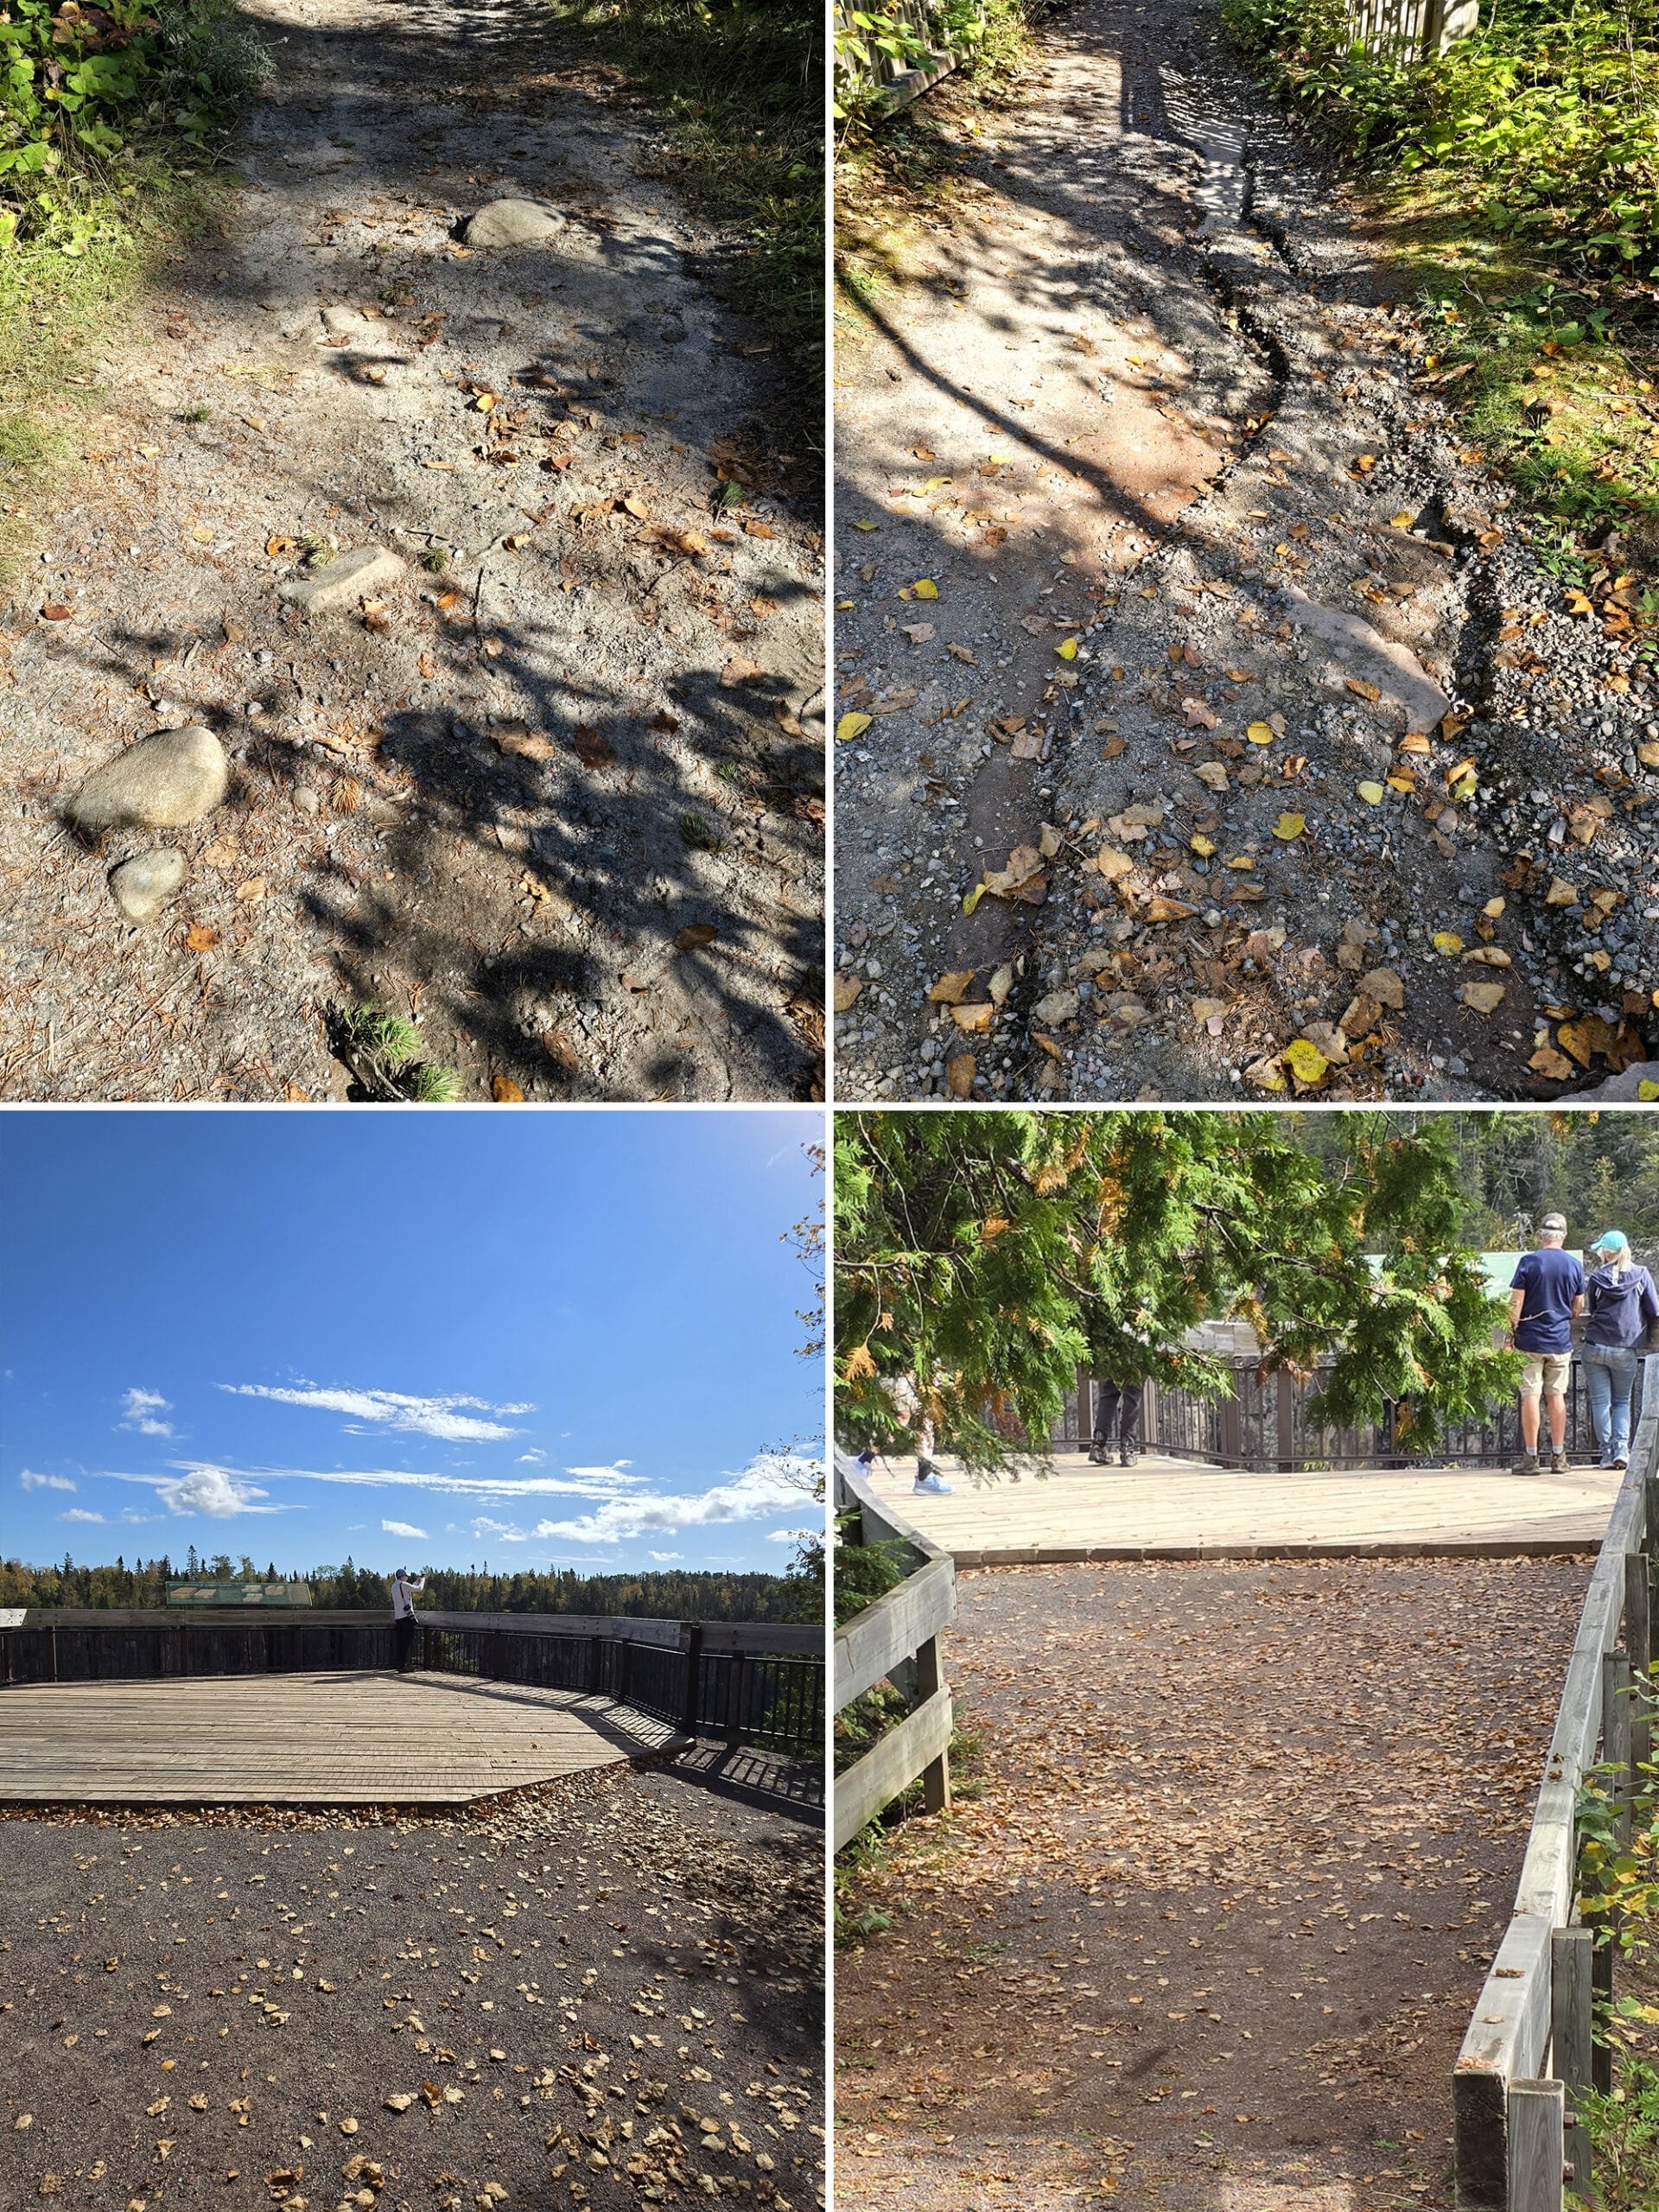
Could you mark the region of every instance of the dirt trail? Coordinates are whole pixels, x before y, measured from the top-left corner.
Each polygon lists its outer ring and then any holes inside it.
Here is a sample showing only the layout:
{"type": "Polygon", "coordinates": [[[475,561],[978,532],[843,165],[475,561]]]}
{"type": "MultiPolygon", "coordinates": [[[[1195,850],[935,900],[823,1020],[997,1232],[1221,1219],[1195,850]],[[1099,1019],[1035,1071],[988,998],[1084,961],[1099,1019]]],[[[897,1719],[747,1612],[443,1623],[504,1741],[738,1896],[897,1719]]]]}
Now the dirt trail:
{"type": "Polygon", "coordinates": [[[138,329],[111,343],[60,506],[0,630],[6,721],[0,842],[0,1096],[98,1099],[346,1097],[352,1078],[334,1052],[341,1009],[365,1004],[419,1020],[427,1059],[458,1070],[467,1097],[505,1080],[531,1097],[722,1099],[810,1095],[821,1037],[821,543],[808,454],[778,451],[787,419],[766,339],[719,295],[721,242],[676,192],[666,141],[619,80],[535,15],[497,0],[262,0],[253,13],[278,72],[235,149],[241,183],[219,233],[177,259],[138,329]],[[125,741],[159,728],[201,724],[219,734],[232,760],[229,799],[192,829],[109,835],[95,850],[64,825],[65,802],[125,741]],[[395,552],[403,573],[334,615],[303,615],[278,595],[305,568],[307,538],[395,552]],[[129,853],[170,843],[186,855],[185,887],[156,920],[135,930],[115,907],[106,877],[129,853]],[[464,251],[464,219],[504,197],[538,200],[563,219],[548,246],[464,251]],[[744,505],[720,506],[721,476],[748,486],[744,505]]]}
{"type": "Polygon", "coordinates": [[[1106,3],[1068,10],[1046,34],[1048,72],[977,139],[961,129],[966,211],[894,257],[838,342],[837,714],[872,717],[836,748],[838,1095],[1221,1098],[1303,1092],[1282,1052],[1300,1037],[1319,1050],[1308,1089],[1332,1096],[1554,1097],[1643,1060],[1659,970],[1655,841],[1644,811],[1659,791],[1659,728],[1640,668],[1576,618],[1424,375],[1425,341],[1353,215],[1227,54],[1211,8],[1106,3]],[[1025,847],[1006,888],[963,912],[970,887],[1025,847]]]}
{"type": "Polygon", "coordinates": [[[1459,2045],[1506,1918],[1588,1567],[1583,1561],[998,1568],[963,1574],[946,1662],[962,1726],[979,1739],[982,1793],[941,1823],[920,1824],[857,1902],[886,1909],[893,1924],[837,1959],[836,2202],[849,2212],[1070,2212],[1088,2202],[1163,2212],[1441,2212],[1452,2206],[1450,2076],[1459,2045]]]}

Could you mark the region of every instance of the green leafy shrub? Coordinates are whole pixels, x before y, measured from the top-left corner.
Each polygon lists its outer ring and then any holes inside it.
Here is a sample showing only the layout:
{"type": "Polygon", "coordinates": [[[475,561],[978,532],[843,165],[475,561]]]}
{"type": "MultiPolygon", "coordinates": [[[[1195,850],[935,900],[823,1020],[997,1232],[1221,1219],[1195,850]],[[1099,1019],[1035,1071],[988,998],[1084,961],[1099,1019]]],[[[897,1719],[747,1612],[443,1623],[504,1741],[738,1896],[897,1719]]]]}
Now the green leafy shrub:
{"type": "Polygon", "coordinates": [[[1659,7],[1651,0],[1489,0],[1477,34],[1418,62],[1397,51],[1366,52],[1340,0],[1221,0],[1224,24],[1266,78],[1330,143],[1404,172],[1433,172],[1455,181],[1495,232],[1552,253],[1567,252],[1611,268],[1659,270],[1659,7]]]}

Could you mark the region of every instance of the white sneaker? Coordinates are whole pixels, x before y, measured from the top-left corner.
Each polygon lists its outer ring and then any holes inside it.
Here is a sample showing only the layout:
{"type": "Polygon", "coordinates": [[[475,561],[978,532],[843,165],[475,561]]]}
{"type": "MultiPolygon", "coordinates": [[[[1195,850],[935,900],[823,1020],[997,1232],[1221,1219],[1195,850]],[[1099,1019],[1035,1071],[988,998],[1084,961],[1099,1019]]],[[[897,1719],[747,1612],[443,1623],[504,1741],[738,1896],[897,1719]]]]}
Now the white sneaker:
{"type": "Polygon", "coordinates": [[[918,1477],[913,1485],[913,1493],[921,1492],[941,1495],[954,1494],[952,1486],[943,1483],[936,1472],[931,1471],[925,1475],[918,1477]]]}

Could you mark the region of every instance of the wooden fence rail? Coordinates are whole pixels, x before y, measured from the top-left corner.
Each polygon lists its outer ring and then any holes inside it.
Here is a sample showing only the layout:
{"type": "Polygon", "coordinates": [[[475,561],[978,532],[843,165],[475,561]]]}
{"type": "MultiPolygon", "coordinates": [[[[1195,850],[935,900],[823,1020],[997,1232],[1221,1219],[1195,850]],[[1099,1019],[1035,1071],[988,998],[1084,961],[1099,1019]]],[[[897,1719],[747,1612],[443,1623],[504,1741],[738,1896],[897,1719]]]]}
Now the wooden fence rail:
{"type": "MultiPolygon", "coordinates": [[[[871,91],[871,104],[878,113],[888,117],[910,105],[957,67],[963,54],[951,42],[941,0],[836,0],[836,16],[838,66],[850,86],[871,91]],[[926,49],[925,57],[907,64],[872,50],[872,64],[868,69],[857,64],[848,53],[849,40],[871,50],[871,35],[853,21],[855,13],[880,17],[897,26],[926,49]]],[[[982,28],[983,4],[976,10],[982,28]]]]}
{"type": "Polygon", "coordinates": [[[1651,1751],[1647,1711],[1629,1694],[1633,1679],[1645,1676],[1651,1660],[1656,1540],[1659,1529],[1659,1402],[1644,1409],[1582,1609],[1523,1860],[1514,1910],[1457,2059],[1453,2080],[1457,2202],[1461,2212],[1562,2212],[1566,2178],[1581,2188],[1588,2179],[1587,2139],[1571,2115],[1576,2092],[1607,2084],[1606,2056],[1592,2046],[1592,1999],[1611,1996],[1611,1954],[1577,1918],[1578,1867],[1577,1799],[1586,1770],[1602,1762],[1617,1769],[1611,1782],[1628,1831],[1637,1772],[1651,1751]]]}
{"type": "MultiPolygon", "coordinates": [[[[611,1697],[672,1723],[690,1736],[715,1736],[816,1758],[822,1752],[826,1670],[822,1626],[768,1624],[690,1623],[598,1617],[435,1612],[419,1615],[417,1657],[429,1669],[611,1697]]],[[[390,1612],[383,1609],[277,1616],[232,1608],[219,1619],[201,1613],[31,1610],[16,1627],[0,1630],[0,1688],[14,1683],[385,1669],[397,1662],[390,1612]]]]}
{"type": "Polygon", "coordinates": [[[861,1541],[903,1543],[912,1566],[904,1580],[835,1630],[836,1709],[839,1713],[881,1681],[909,1676],[915,1697],[912,1710],[835,1781],[834,1845],[838,1851],[909,1785],[920,1778],[927,1811],[943,1810],[949,1802],[948,1752],[954,1726],[950,1694],[944,1678],[938,1637],[955,1613],[954,1564],[949,1554],[899,1518],[870,1491],[849,1454],[835,1456],[835,1499],[837,1513],[857,1512],[861,1541]]]}

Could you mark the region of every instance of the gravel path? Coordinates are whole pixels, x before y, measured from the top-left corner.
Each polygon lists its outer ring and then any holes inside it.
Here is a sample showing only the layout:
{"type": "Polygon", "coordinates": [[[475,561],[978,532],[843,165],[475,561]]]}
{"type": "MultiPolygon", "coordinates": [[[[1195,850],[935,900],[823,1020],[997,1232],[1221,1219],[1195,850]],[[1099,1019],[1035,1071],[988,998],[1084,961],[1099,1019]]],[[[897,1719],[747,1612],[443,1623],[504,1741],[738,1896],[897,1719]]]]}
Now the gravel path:
{"type": "Polygon", "coordinates": [[[963,128],[957,218],[893,249],[892,275],[845,323],[838,354],[837,1084],[842,1097],[1555,1097],[1643,1062],[1649,1047],[1659,902],[1649,807],[1659,791],[1656,706],[1627,648],[1573,614],[1498,485],[1453,431],[1426,359],[1433,338],[1400,305],[1356,215],[1249,85],[1222,42],[1213,8],[1106,1],[1067,10],[1046,33],[1047,69],[977,137],[963,128]]]}
{"type": "Polygon", "coordinates": [[[1578,1561],[1019,1568],[963,1573],[946,1663],[962,1726],[980,1739],[982,1790],[946,1823],[913,1823],[890,1869],[851,1902],[893,1915],[891,1929],[837,1955],[837,2200],[843,2212],[977,2212],[1106,2202],[1146,2212],[1449,2212],[1452,2065],[1511,1904],[1522,1849],[1588,1569],[1578,1561]]]}
{"type": "Polygon", "coordinates": [[[259,0],[250,10],[278,71],[236,148],[241,181],[218,229],[173,262],[161,290],[104,353],[21,595],[0,617],[0,681],[7,697],[0,830],[0,1095],[16,1098],[322,1099],[351,1095],[337,1027],[341,1010],[365,1004],[420,1021],[427,1059],[458,1071],[464,1096],[729,1099],[810,1095],[822,1048],[821,504],[770,358],[769,341],[720,296],[720,240],[677,193],[671,150],[648,112],[574,41],[503,0],[259,0]],[[229,798],[192,827],[80,839],[63,811],[86,777],[136,735],[200,723],[230,754],[229,798]],[[307,550],[383,549],[403,565],[328,614],[303,613],[279,594],[308,575],[307,550]],[[124,920],[106,880],[117,862],[158,844],[183,852],[184,888],[142,928],[124,920]],[[463,219],[503,198],[539,200],[560,219],[546,246],[464,248],[463,219]]]}
{"type": "Polygon", "coordinates": [[[130,1815],[83,1821],[16,1817],[0,1827],[0,2036],[7,2052],[0,2133],[0,2212],[56,2196],[90,2212],[277,2204],[295,2212],[335,2207],[621,2207],[716,2196],[795,2212],[821,2201],[823,2135],[822,1831],[793,1818],[747,1808],[669,1774],[592,1777],[486,1802],[475,1815],[387,1820],[307,1815],[130,1815]]]}

